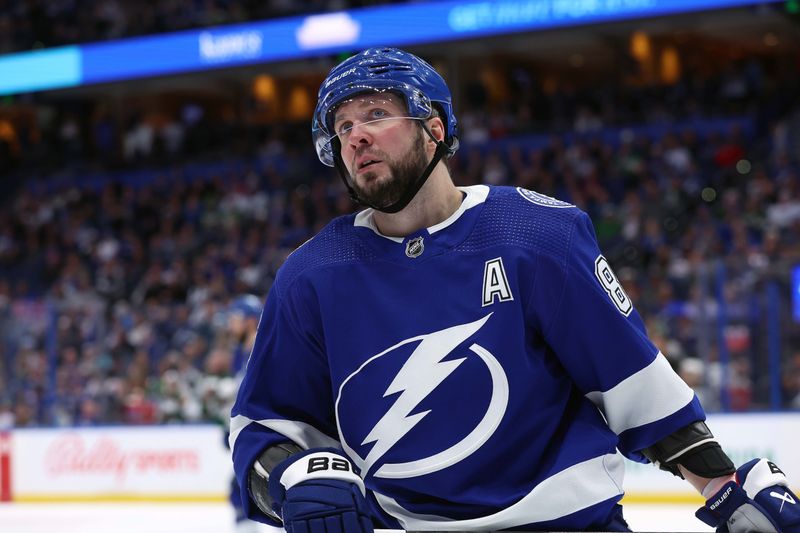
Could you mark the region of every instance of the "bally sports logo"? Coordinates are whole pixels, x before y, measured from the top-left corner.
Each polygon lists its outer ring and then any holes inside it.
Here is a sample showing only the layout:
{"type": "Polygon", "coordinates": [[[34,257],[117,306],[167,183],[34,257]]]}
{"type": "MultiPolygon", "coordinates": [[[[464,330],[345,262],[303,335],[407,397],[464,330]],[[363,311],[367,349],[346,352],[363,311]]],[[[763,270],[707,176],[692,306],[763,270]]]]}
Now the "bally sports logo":
{"type": "Polygon", "coordinates": [[[162,442],[158,449],[147,449],[125,450],[115,439],[104,437],[89,442],[81,435],[72,433],[53,441],[50,445],[44,458],[46,471],[53,476],[113,475],[117,480],[121,480],[131,473],[141,474],[154,473],[161,474],[185,472],[197,472],[200,468],[200,458],[195,450],[165,448],[162,442]]]}

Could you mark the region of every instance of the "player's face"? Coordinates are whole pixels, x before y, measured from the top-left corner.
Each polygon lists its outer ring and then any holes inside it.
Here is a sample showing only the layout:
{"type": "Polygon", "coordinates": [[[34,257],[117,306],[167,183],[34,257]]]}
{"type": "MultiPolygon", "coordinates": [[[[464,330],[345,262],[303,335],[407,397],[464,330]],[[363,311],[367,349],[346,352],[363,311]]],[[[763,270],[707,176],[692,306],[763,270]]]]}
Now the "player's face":
{"type": "Polygon", "coordinates": [[[234,313],[229,316],[228,321],[228,328],[231,333],[235,336],[240,336],[244,334],[245,330],[245,320],[244,316],[240,313],[234,313]]]}
{"type": "Polygon", "coordinates": [[[426,138],[416,119],[408,117],[403,102],[399,97],[389,94],[358,97],[343,104],[336,111],[334,127],[341,143],[341,155],[350,177],[351,184],[357,195],[368,203],[378,206],[387,206],[399,200],[403,194],[420,176],[429,163],[426,151],[426,138]]]}

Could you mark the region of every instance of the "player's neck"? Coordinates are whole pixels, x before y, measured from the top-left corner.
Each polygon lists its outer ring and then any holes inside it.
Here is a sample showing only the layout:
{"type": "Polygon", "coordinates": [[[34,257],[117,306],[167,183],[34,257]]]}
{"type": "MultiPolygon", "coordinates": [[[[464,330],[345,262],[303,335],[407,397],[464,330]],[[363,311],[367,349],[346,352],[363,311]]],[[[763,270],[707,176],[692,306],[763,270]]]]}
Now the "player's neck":
{"type": "Polygon", "coordinates": [[[424,185],[407,206],[397,213],[390,214],[374,211],[373,219],[379,231],[384,235],[394,237],[404,237],[424,228],[433,226],[449,218],[461,205],[463,198],[461,191],[456,188],[445,165],[440,163],[434,170],[424,185]]]}

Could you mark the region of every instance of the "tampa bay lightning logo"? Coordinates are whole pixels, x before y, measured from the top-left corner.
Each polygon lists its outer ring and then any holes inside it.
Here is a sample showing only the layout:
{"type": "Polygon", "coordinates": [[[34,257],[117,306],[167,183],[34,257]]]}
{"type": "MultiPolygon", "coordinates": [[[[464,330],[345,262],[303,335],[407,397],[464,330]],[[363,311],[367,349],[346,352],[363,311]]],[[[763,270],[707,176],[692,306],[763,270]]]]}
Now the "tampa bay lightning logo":
{"type": "MultiPolygon", "coordinates": [[[[442,470],[467,458],[481,447],[493,434],[500,424],[506,411],[509,397],[508,379],[502,367],[493,354],[477,343],[470,344],[466,357],[447,359],[455,349],[479,331],[491,317],[491,313],[479,320],[407,339],[371,357],[341,383],[336,400],[336,419],[343,449],[359,468],[363,476],[369,474],[381,478],[410,478],[442,470]],[[485,368],[482,374],[490,376],[491,384],[487,388],[489,398],[484,411],[475,416],[474,423],[457,442],[449,442],[440,449],[420,453],[422,457],[409,457],[419,448],[412,446],[403,449],[401,453],[390,453],[395,445],[406,436],[431,413],[439,421],[453,414],[446,412],[435,413],[436,407],[421,411],[417,407],[438,390],[447,379],[454,380],[453,372],[473,354],[485,368]],[[361,442],[346,442],[345,433],[353,440],[353,433],[343,431],[340,412],[344,392],[352,381],[372,382],[370,368],[405,352],[411,351],[380,399],[375,402],[384,401],[383,413],[361,442]],[[373,472],[372,468],[387,454],[393,456],[373,472]],[[363,458],[355,449],[365,449],[363,458]]],[[[360,403],[370,402],[370,398],[357,398],[360,403]]]]}
{"type": "Polygon", "coordinates": [[[517,187],[517,190],[522,197],[535,204],[547,207],[558,208],[570,208],[575,206],[573,205],[540,193],[519,187],[517,187]]]}

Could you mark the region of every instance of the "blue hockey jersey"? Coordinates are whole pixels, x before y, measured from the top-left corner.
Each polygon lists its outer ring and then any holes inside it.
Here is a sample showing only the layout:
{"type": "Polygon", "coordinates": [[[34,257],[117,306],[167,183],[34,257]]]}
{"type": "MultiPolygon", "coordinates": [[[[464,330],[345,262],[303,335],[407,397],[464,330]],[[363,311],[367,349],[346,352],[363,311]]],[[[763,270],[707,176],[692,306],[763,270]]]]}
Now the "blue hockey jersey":
{"type": "MultiPolygon", "coordinates": [[[[643,323],[597,245],[590,219],[580,209],[526,189],[478,185],[461,189],[465,195],[461,208],[444,222],[399,239],[380,235],[369,210],[336,219],[290,256],[280,270],[266,302],[257,337],[232,415],[231,444],[235,469],[245,495],[248,470],[264,447],[289,440],[304,448],[331,446],[342,448],[361,472],[373,510],[386,526],[417,530],[492,530],[508,528],[588,528],[604,523],[623,494],[623,455],[642,460],[639,451],[705,415],[697,399],[647,337],[643,323]]],[[[270,521],[250,502],[249,517],[270,521]]]]}

